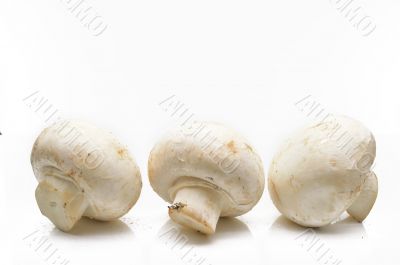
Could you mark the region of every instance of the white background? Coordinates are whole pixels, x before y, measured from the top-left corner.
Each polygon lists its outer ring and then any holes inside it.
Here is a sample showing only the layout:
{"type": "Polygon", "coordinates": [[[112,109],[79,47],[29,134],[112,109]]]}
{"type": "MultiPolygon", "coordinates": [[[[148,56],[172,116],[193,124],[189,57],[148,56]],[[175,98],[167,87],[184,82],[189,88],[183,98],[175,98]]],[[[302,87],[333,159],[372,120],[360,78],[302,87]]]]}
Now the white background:
{"type": "Polygon", "coordinates": [[[167,129],[178,125],[178,121],[157,104],[173,94],[200,119],[222,122],[236,129],[248,138],[262,157],[266,172],[275,149],[294,129],[314,120],[295,106],[295,102],[309,95],[328,112],[345,114],[361,121],[374,133],[377,143],[376,171],[380,187],[378,199],[369,217],[361,225],[345,215],[338,223],[314,231],[325,249],[343,264],[398,264],[400,258],[399,243],[399,190],[400,106],[398,97],[400,60],[400,21],[398,1],[355,1],[355,7],[360,6],[376,25],[376,29],[366,38],[330,0],[282,1],[177,1],[85,1],[101,15],[108,28],[97,37],[78,20],[64,1],[39,0],[34,1],[2,0],[0,4],[0,132],[0,162],[1,188],[0,192],[1,264],[51,264],[55,259],[46,260],[50,250],[43,252],[30,234],[41,234],[57,255],[73,264],[195,264],[196,259],[203,258],[205,264],[322,264],[315,249],[308,250],[297,237],[306,230],[285,220],[274,207],[266,189],[261,200],[251,212],[235,219],[221,220],[214,235],[209,237],[178,230],[187,243],[174,246],[163,233],[174,227],[167,215],[167,204],[152,191],[147,178],[147,157],[154,143],[167,129]],[[46,127],[46,116],[27,105],[23,99],[37,90],[62,117],[87,120],[111,131],[128,147],[140,166],[144,185],[140,199],[128,214],[119,221],[104,223],[82,220],[70,235],[59,231],[40,213],[34,198],[34,191],[37,184],[30,165],[30,153],[33,142],[42,129],[46,127]],[[184,254],[189,248],[192,261],[184,254]]]}

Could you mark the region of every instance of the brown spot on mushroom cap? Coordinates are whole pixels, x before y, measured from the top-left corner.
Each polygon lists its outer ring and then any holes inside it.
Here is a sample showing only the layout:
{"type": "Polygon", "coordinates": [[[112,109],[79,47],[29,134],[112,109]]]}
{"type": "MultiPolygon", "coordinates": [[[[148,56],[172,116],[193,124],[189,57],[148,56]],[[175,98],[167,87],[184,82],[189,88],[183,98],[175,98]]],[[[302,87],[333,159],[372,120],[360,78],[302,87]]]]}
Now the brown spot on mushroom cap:
{"type": "Polygon", "coordinates": [[[76,173],[74,169],[70,169],[67,173],[68,176],[73,177],[71,176],[75,175],[75,173],[76,173]]]}
{"type": "Polygon", "coordinates": [[[236,153],[237,151],[235,145],[235,143],[232,139],[230,142],[229,141],[227,145],[226,145],[228,148],[232,153],[236,153]]]}
{"type": "Polygon", "coordinates": [[[127,154],[127,149],[123,148],[118,148],[117,151],[117,153],[120,158],[124,158],[127,154]]]}
{"type": "Polygon", "coordinates": [[[331,159],[330,158],[329,163],[331,166],[336,166],[337,162],[335,159],[331,159]]]}
{"type": "Polygon", "coordinates": [[[151,154],[150,155],[148,163],[148,175],[150,182],[152,182],[155,175],[155,170],[153,164],[153,158],[151,154]]]}
{"type": "Polygon", "coordinates": [[[362,185],[360,185],[356,187],[354,191],[351,191],[357,193],[361,191],[361,189],[362,185]]]}
{"type": "Polygon", "coordinates": [[[122,157],[125,151],[124,149],[118,149],[117,151],[118,155],[122,157]]]}

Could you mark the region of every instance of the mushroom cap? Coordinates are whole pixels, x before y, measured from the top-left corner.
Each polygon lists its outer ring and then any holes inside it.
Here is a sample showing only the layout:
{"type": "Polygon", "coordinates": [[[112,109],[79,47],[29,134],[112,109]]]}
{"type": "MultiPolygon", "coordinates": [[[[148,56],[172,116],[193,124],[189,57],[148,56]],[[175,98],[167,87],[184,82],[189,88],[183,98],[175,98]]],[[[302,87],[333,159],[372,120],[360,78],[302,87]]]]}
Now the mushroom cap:
{"type": "Polygon", "coordinates": [[[58,122],[43,130],[34,144],[31,155],[31,162],[35,176],[39,182],[54,179],[65,181],[72,184],[80,190],[88,201],[88,207],[82,215],[99,220],[112,220],[125,214],[135,204],[139,197],[142,185],[140,172],[138,167],[126,148],[110,133],[85,122],[67,120],[58,122]]]}
{"type": "Polygon", "coordinates": [[[272,201],[281,213],[291,220],[301,225],[311,227],[317,227],[329,224],[337,218],[349,207],[358,196],[375,157],[376,148],[374,138],[371,132],[358,121],[344,116],[335,116],[329,120],[317,123],[300,130],[284,143],[275,155],[269,169],[268,187],[272,201]],[[352,143],[347,143],[350,138],[352,143]],[[367,157],[371,161],[365,161],[367,157]]]}
{"type": "Polygon", "coordinates": [[[150,183],[154,191],[167,202],[172,203],[178,190],[188,187],[202,187],[216,190],[222,197],[225,202],[221,210],[221,216],[236,216],[246,213],[259,201],[264,189],[264,176],[262,162],[260,158],[248,141],[234,131],[219,124],[208,122],[203,122],[204,127],[201,132],[186,131],[185,129],[176,129],[169,132],[154,146],[150,154],[148,164],[148,172],[150,183]]]}

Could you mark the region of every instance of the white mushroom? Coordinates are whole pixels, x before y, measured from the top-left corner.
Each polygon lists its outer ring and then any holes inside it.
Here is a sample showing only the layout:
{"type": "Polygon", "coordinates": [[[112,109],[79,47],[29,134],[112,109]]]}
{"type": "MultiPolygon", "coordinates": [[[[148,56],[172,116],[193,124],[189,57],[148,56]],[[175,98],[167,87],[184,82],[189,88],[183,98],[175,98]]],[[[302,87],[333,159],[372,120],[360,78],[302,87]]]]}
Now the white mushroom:
{"type": "Polygon", "coordinates": [[[150,154],[148,165],[149,179],[153,189],[166,201],[173,204],[169,207],[169,215],[175,222],[206,234],[211,234],[215,232],[216,225],[220,216],[238,216],[247,212],[259,201],[264,189],[264,174],[261,160],[247,141],[241,136],[224,126],[213,123],[204,123],[203,134],[199,132],[186,133],[180,130],[171,131],[155,145],[150,154]]]}
{"type": "Polygon", "coordinates": [[[279,150],[274,157],[270,167],[268,182],[269,192],[273,202],[280,212],[289,219],[301,225],[309,227],[319,227],[329,224],[335,220],[347,209],[357,220],[363,220],[369,212],[375,200],[377,188],[376,182],[366,176],[376,176],[369,171],[375,157],[375,141],[371,132],[359,122],[345,116],[333,116],[327,120],[302,129],[290,138],[279,150]],[[365,189],[362,193],[364,183],[366,183],[365,189]],[[349,208],[355,202],[354,207],[349,208]]]}
{"type": "Polygon", "coordinates": [[[38,205],[43,215],[49,218],[60,230],[67,231],[71,229],[80,218],[84,216],[98,220],[110,220],[118,218],[128,212],[138,199],[140,194],[142,183],[139,169],[126,148],[122,145],[109,133],[86,123],[75,121],[61,121],[41,131],[34,145],[31,156],[31,161],[34,173],[39,182],[35,194],[38,205]]]}

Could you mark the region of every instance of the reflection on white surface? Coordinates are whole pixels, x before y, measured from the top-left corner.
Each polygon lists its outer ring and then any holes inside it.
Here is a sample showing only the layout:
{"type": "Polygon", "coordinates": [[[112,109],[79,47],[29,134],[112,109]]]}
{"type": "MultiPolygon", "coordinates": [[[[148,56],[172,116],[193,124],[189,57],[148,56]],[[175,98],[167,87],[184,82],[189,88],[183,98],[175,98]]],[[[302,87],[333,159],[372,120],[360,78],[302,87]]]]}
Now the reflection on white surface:
{"type": "MultiPolygon", "coordinates": [[[[358,222],[349,216],[342,218],[336,222],[326,226],[318,228],[312,228],[317,234],[322,236],[325,235],[335,236],[336,235],[346,235],[347,238],[352,237],[356,237],[361,238],[366,236],[367,234],[363,224],[358,222]]],[[[282,233],[293,232],[300,233],[308,228],[299,225],[293,222],[281,215],[273,223],[270,228],[271,232],[277,232],[275,233],[284,232],[282,233]]]]}
{"type": "Polygon", "coordinates": [[[91,219],[87,218],[83,218],[78,221],[76,225],[71,230],[66,233],[54,227],[50,235],[56,237],[63,237],[72,235],[73,236],[85,237],[107,236],[126,235],[130,233],[133,233],[127,224],[119,220],[110,221],[104,222],[91,219]]]}
{"type": "Polygon", "coordinates": [[[175,229],[181,234],[187,237],[191,245],[192,244],[209,244],[221,240],[228,239],[234,237],[252,237],[249,229],[247,225],[241,221],[235,218],[221,218],[218,222],[215,234],[207,236],[191,229],[183,227],[175,223],[171,220],[168,220],[161,228],[157,234],[160,235],[171,229],[175,229]]]}
{"type": "Polygon", "coordinates": [[[152,242],[149,243],[152,249],[158,255],[153,255],[149,252],[146,256],[146,260],[148,264],[160,264],[161,261],[164,264],[202,264],[206,265],[213,264],[246,264],[250,261],[252,265],[257,263],[255,241],[247,225],[238,219],[234,218],[221,218],[218,223],[216,233],[208,236],[192,230],[183,227],[169,220],[161,227],[152,242]]]}
{"type": "Polygon", "coordinates": [[[288,263],[297,262],[300,264],[351,264],[357,256],[364,251],[363,248],[367,248],[368,241],[367,236],[367,232],[363,224],[358,222],[351,217],[344,213],[336,222],[324,227],[316,228],[309,228],[301,226],[291,221],[282,215],[276,218],[266,234],[268,238],[266,242],[274,242],[268,245],[269,251],[274,254],[267,259],[273,264],[280,263],[288,263]],[[350,257],[345,253],[349,251],[359,254],[350,257]],[[290,255],[286,254],[290,251],[290,255]]]}
{"type": "Polygon", "coordinates": [[[33,259],[37,260],[35,264],[56,264],[61,265],[68,261],[68,264],[91,264],[95,261],[96,264],[111,264],[116,258],[123,260],[118,264],[131,264],[130,257],[139,257],[142,250],[137,242],[137,238],[130,227],[125,223],[119,220],[105,222],[93,220],[88,218],[81,218],[74,228],[67,233],[60,230],[49,222],[39,227],[36,239],[25,240],[24,243],[27,247],[22,248],[25,254],[17,259],[22,262],[33,259]]]}

